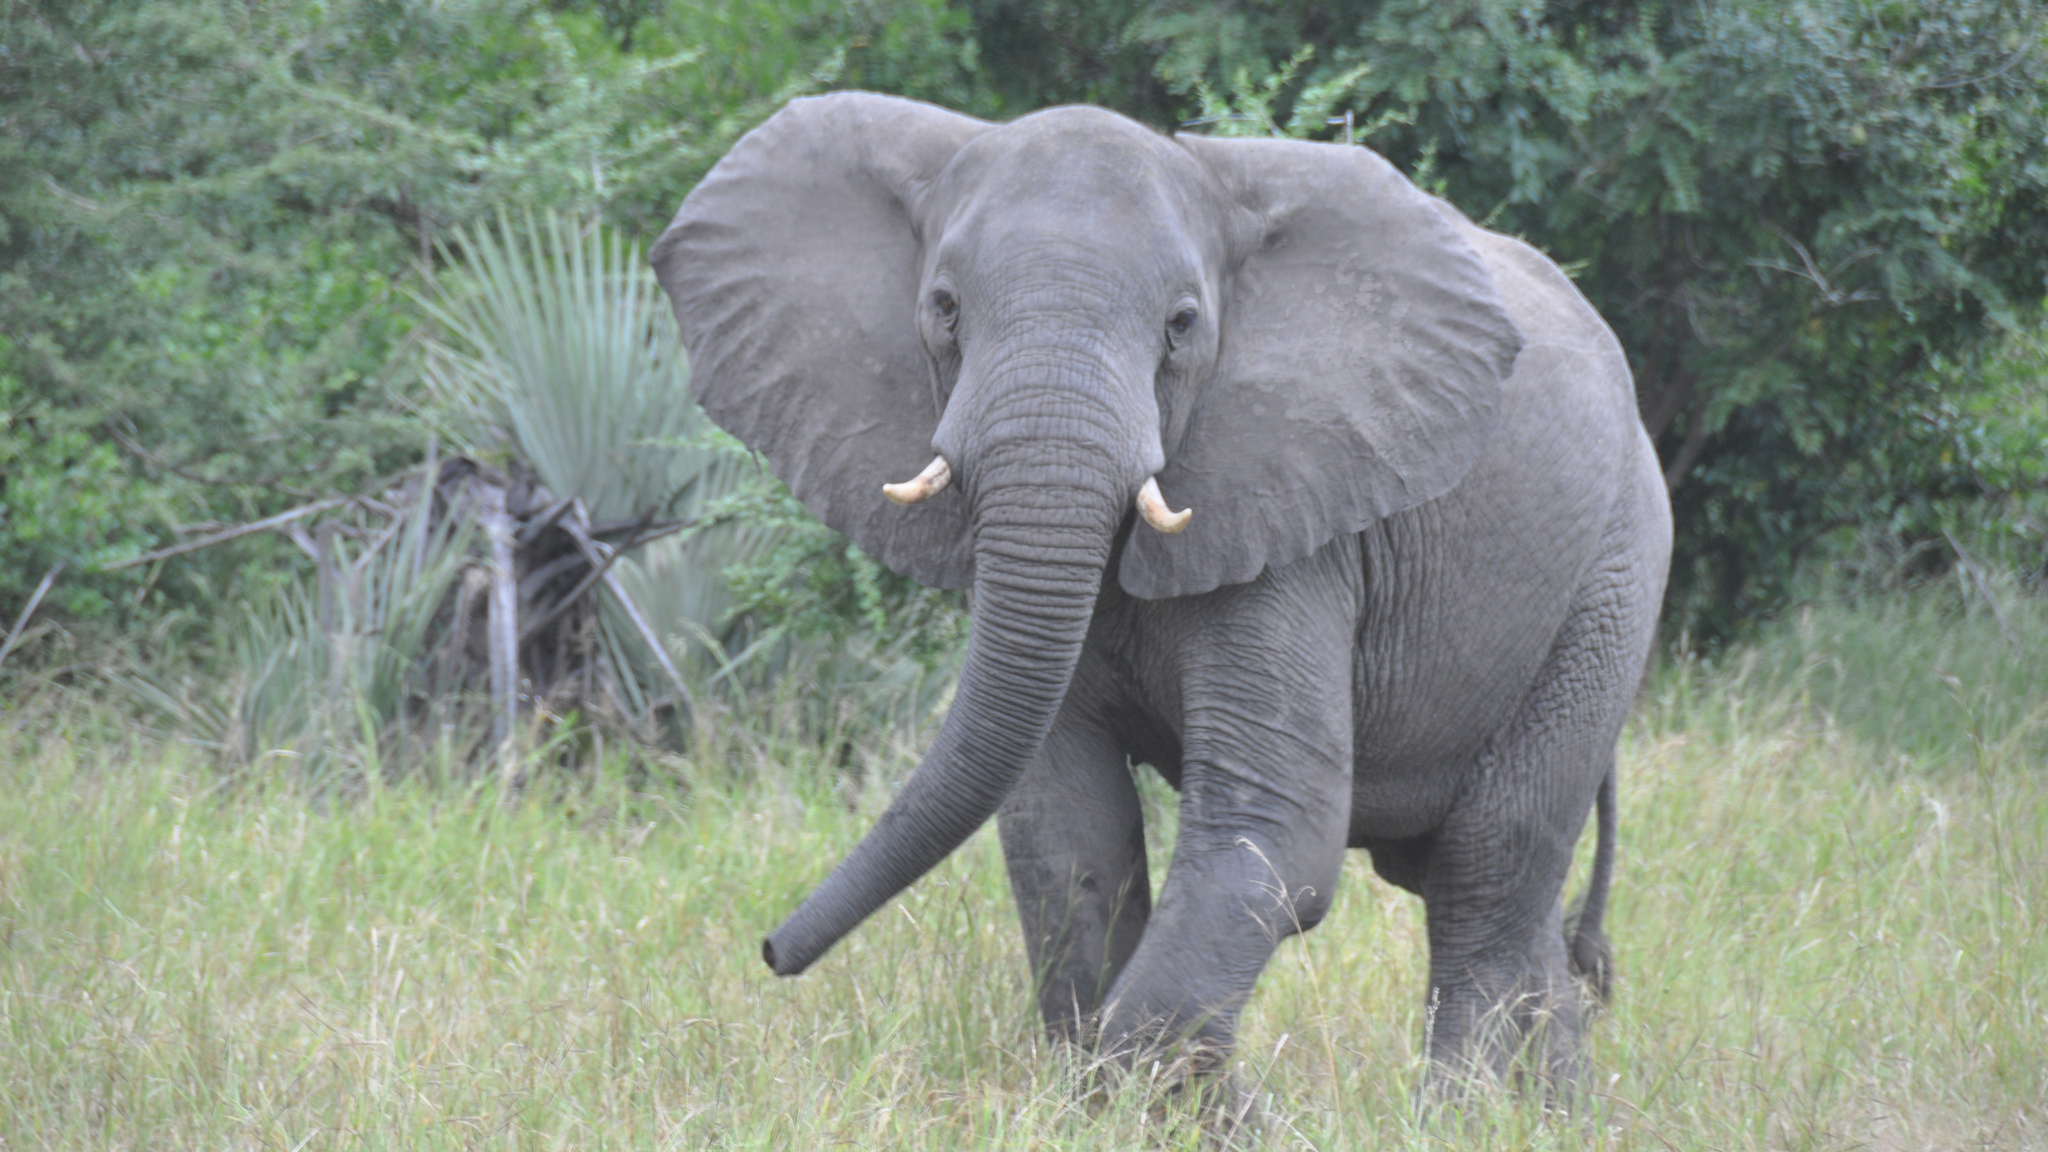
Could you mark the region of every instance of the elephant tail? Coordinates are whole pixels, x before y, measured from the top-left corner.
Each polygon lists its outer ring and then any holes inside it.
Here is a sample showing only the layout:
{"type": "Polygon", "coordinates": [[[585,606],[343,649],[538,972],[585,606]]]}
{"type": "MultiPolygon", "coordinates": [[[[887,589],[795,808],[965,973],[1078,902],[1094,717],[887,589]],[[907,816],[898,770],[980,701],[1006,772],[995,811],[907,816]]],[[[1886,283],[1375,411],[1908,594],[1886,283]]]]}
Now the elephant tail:
{"type": "Polygon", "coordinates": [[[1612,948],[1602,927],[1613,869],[1617,828],[1616,770],[1611,764],[1596,793],[1597,841],[1590,881],[1567,928],[1569,961],[1573,972],[1590,986],[1602,1004],[1611,1001],[1613,962],[1612,948]]]}

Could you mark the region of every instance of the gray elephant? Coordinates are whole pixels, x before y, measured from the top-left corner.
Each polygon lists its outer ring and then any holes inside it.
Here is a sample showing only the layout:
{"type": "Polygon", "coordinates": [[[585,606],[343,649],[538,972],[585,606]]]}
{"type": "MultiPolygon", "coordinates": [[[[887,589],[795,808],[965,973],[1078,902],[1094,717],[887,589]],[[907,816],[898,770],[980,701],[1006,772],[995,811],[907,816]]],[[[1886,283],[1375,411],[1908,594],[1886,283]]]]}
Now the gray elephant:
{"type": "Polygon", "coordinates": [[[923,762],[866,838],[762,946],[774,972],[794,976],[995,814],[1047,1026],[1117,1054],[1160,1042],[1227,1054],[1239,1011],[1278,942],[1324,917],[1348,847],[1367,849],[1379,874],[1427,902],[1432,1058],[1438,1077],[1501,1073],[1533,1041],[1540,1076],[1576,1075],[1581,1005],[1572,967],[1605,978],[1601,917],[1612,861],[1614,747],[1650,647],[1670,554],[1669,506],[1617,341],[1557,267],[1527,245],[1478,228],[1363,147],[1165,135],[1099,108],[1057,107],[1000,126],[905,99],[842,92],[794,102],[740,141],[689,196],[651,255],[692,357],[694,396],[713,419],[759,452],[808,507],[870,554],[924,584],[969,590],[974,625],[953,705],[923,762]],[[1131,764],[1150,763],[1180,792],[1180,835],[1155,905],[1131,764]],[[1560,896],[1574,845],[1598,796],[1600,845],[1583,913],[1568,941],[1560,896]]]}

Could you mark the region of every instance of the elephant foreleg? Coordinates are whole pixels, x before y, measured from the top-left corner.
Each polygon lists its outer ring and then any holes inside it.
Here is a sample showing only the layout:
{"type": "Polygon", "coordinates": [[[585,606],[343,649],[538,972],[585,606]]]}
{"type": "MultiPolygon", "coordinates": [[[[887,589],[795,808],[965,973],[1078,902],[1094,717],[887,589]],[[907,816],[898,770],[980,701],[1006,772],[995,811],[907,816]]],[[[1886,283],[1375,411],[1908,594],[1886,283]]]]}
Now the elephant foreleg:
{"type": "Polygon", "coordinates": [[[1341,549],[1333,548],[1251,585],[1220,591],[1207,600],[1160,609],[1195,613],[1205,626],[1187,628],[1178,652],[1181,756],[1181,827],[1162,893],[1136,954],[1111,992],[1102,1037],[1111,1052],[1130,1058],[1151,1047],[1185,1042],[1198,1070],[1219,1063],[1233,1046],[1236,1019],[1257,977],[1281,940],[1315,925],[1328,909],[1341,868],[1349,819],[1353,716],[1353,630],[1358,592],[1341,549]]]}
{"type": "Polygon", "coordinates": [[[999,813],[1001,839],[1036,984],[1040,1007],[1049,1030],[1064,1040],[1086,1040],[1090,1034],[1105,993],[1136,947],[1150,911],[1151,897],[1140,803],[1124,751],[1104,730],[1072,705],[1063,710],[1033,763],[1009,795],[999,813]]]}

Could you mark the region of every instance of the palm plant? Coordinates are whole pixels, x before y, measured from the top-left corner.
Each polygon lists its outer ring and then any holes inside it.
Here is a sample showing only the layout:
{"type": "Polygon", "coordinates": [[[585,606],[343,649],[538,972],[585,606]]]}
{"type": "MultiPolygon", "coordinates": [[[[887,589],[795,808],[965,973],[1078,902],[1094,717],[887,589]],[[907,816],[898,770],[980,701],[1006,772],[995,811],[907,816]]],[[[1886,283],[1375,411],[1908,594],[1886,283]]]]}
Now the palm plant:
{"type": "Polygon", "coordinates": [[[468,672],[450,650],[460,646],[468,597],[457,595],[479,535],[474,516],[448,514],[435,485],[425,482],[432,462],[419,481],[375,499],[317,501],[315,510],[340,505],[310,533],[292,523],[293,537],[317,564],[317,581],[272,587],[252,598],[226,636],[227,677],[219,681],[177,683],[161,667],[139,666],[114,680],[141,703],[177,723],[185,736],[239,767],[286,759],[311,778],[328,779],[338,769],[352,769],[371,779],[382,762],[427,731],[454,744],[458,758],[481,736],[480,710],[467,706],[461,691],[468,672]]]}
{"type": "Polygon", "coordinates": [[[455,440],[481,457],[510,451],[531,465],[552,492],[581,498],[594,519],[626,519],[652,507],[671,512],[704,486],[731,480],[736,472],[705,438],[710,425],[688,400],[688,366],[664,297],[637,249],[606,228],[577,226],[550,212],[517,225],[501,212],[496,227],[458,228],[441,249],[449,268],[435,276],[432,291],[416,297],[440,329],[428,343],[423,377],[439,405],[434,415],[455,440]]]}
{"type": "Polygon", "coordinates": [[[503,452],[528,462],[549,492],[582,498],[593,518],[619,523],[656,515],[691,527],[618,559],[595,638],[629,712],[646,722],[673,693],[647,640],[654,639],[694,685],[695,697],[747,698],[753,718],[803,738],[879,754],[885,746],[915,740],[945,699],[951,662],[924,650],[934,629],[913,621],[871,619],[824,637],[737,612],[729,572],[785,565],[776,547],[795,533],[823,532],[735,441],[716,429],[688,397],[688,369],[666,300],[640,251],[609,230],[547,214],[454,232],[434,294],[421,300],[441,331],[428,345],[424,377],[437,401],[445,433],[476,455],[503,452]]]}
{"type": "Polygon", "coordinates": [[[550,494],[579,500],[589,520],[620,523],[657,517],[691,527],[615,562],[616,579],[599,620],[600,642],[631,708],[644,715],[670,690],[657,673],[658,655],[700,665],[721,660],[733,603],[724,572],[772,548],[778,530],[718,514],[725,503],[758,477],[757,465],[714,429],[688,397],[688,367],[663,295],[637,247],[606,228],[578,225],[552,212],[516,223],[501,213],[496,228],[458,228],[443,250],[449,268],[419,300],[441,330],[428,344],[423,373],[445,432],[476,455],[508,454],[527,463],[550,494]],[[626,617],[635,608],[649,635],[626,617]]]}
{"type": "Polygon", "coordinates": [[[451,623],[446,609],[478,536],[473,519],[435,515],[433,487],[422,483],[395,520],[360,535],[325,530],[320,534],[321,576],[312,588],[291,584],[255,601],[229,647],[242,676],[223,732],[231,758],[245,764],[283,748],[313,771],[344,761],[368,769],[414,732],[412,712],[429,708],[459,684],[464,670],[433,658],[445,648],[451,623]]]}
{"type": "Polygon", "coordinates": [[[129,688],[235,764],[282,756],[307,768],[354,763],[368,776],[395,756],[412,763],[435,740],[452,767],[470,762],[534,715],[597,707],[656,739],[664,716],[692,723],[705,696],[749,705],[748,719],[774,732],[838,747],[842,763],[893,755],[917,740],[946,696],[949,663],[930,641],[958,611],[930,595],[879,597],[879,566],[855,564],[859,621],[835,608],[841,581],[823,569],[777,621],[740,613],[728,572],[749,573],[749,609],[770,602],[751,586],[793,580],[811,557],[850,549],[820,527],[688,398],[688,370],[663,295],[637,249],[611,232],[550,214],[455,231],[442,249],[445,268],[416,299],[435,323],[421,362],[437,437],[424,465],[375,497],[337,497],[132,560],[145,563],[261,530],[286,531],[315,564],[318,580],[257,599],[228,647],[235,671],[227,692],[177,689],[138,674],[129,688]],[[439,436],[466,453],[442,458],[439,436]],[[811,615],[839,622],[822,634],[811,615]]]}

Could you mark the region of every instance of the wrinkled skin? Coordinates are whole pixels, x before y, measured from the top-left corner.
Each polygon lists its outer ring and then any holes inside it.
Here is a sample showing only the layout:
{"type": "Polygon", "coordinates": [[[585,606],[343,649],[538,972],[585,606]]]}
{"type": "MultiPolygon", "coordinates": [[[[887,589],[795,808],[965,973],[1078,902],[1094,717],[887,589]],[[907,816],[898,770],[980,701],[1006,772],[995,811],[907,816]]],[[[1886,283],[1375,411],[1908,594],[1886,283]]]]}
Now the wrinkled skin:
{"type": "Polygon", "coordinates": [[[805,502],[869,553],[929,584],[969,588],[974,628],[954,704],[926,759],[873,830],[763,947],[772,968],[793,976],[996,813],[1047,1026],[1116,1054],[1185,1041],[1212,1060],[1228,1052],[1237,1015],[1277,942],[1324,917],[1348,847],[1368,850],[1380,874],[1425,899],[1431,955],[1431,1057],[1441,1079],[1499,1075],[1532,1042],[1537,1073],[1568,1082],[1580,1073],[1577,968],[1605,982],[1601,915],[1611,863],[1613,746],[1646,658],[1669,559],[1669,510],[1619,346],[1550,261],[1424,195],[1364,148],[1165,136],[1102,110],[1063,107],[997,126],[900,99],[845,93],[795,102],[741,142],[689,197],[653,255],[693,357],[693,391],[712,417],[762,453],[805,502]],[[1181,830],[1157,905],[1152,903],[1133,762],[1151,763],[1180,791],[1181,830]],[[1598,794],[1603,844],[1576,936],[1567,940],[1561,899],[1568,863],[1598,794]],[[884,501],[880,485],[916,475],[939,452],[951,466],[952,486],[911,508],[884,501]],[[1131,513],[1148,477],[1193,518],[1181,535],[1158,533],[1131,513]]]}

